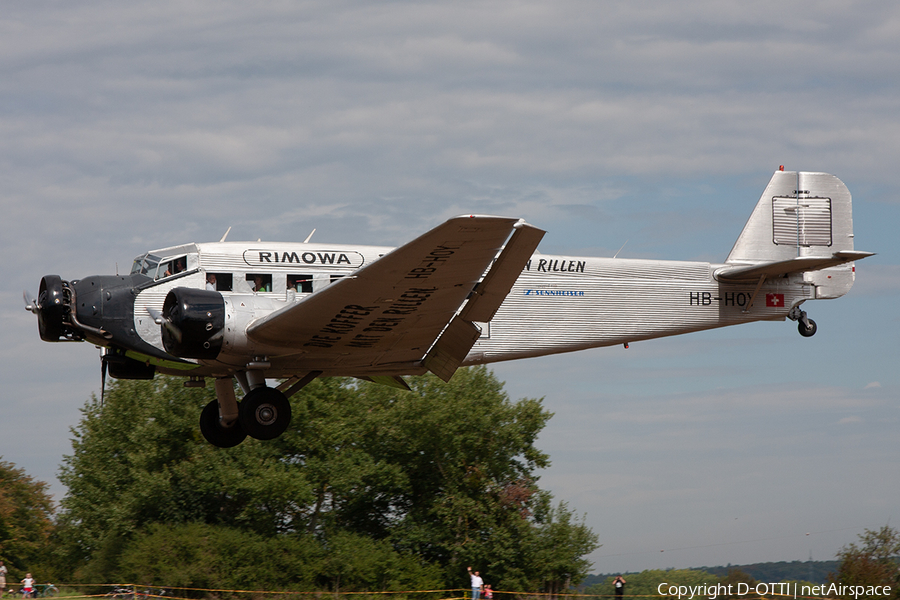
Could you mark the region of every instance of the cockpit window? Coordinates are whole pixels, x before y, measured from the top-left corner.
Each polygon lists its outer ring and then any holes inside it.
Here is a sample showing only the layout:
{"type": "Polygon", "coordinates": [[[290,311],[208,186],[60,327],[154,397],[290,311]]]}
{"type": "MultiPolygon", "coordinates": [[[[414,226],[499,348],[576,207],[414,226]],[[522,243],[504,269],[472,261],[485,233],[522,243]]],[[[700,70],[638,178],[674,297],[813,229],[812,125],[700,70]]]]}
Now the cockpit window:
{"type": "Polygon", "coordinates": [[[181,273],[186,270],[186,265],[187,263],[186,256],[167,259],[160,263],[157,270],[156,279],[160,279],[181,273]]]}
{"type": "Polygon", "coordinates": [[[143,257],[140,273],[146,275],[150,277],[154,277],[156,272],[158,263],[160,259],[158,257],[148,254],[143,257]]]}
{"type": "Polygon", "coordinates": [[[130,272],[132,275],[136,274],[140,274],[142,270],[144,255],[143,255],[134,259],[133,265],[130,272]]]}

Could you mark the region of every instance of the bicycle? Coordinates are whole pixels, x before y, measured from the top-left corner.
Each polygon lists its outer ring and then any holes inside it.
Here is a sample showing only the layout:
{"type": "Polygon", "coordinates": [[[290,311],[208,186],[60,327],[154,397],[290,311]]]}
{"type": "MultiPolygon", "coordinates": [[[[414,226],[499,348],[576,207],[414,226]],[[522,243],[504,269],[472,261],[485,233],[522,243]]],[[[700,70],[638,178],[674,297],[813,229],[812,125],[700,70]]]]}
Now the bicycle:
{"type": "Polygon", "coordinates": [[[33,597],[38,598],[50,598],[54,597],[59,594],[59,590],[51,582],[46,584],[40,584],[35,586],[35,590],[33,593],[33,597]]]}
{"type": "Polygon", "coordinates": [[[135,600],[148,600],[156,598],[161,598],[167,594],[167,589],[161,588],[155,590],[151,588],[146,588],[141,592],[137,592],[135,596],[135,600]]]}
{"type": "Polygon", "coordinates": [[[105,595],[108,598],[112,600],[135,600],[136,594],[134,588],[125,586],[121,587],[117,587],[105,595]]]}

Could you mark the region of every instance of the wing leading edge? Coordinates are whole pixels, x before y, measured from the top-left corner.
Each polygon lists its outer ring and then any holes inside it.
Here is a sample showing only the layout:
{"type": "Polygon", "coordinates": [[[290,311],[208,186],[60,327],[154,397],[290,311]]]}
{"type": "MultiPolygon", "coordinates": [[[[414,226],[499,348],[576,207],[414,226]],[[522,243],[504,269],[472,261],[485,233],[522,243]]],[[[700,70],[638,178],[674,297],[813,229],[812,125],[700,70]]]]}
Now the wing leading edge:
{"type": "Polygon", "coordinates": [[[501,217],[472,215],[453,218],[346,277],[301,301],[259,319],[248,327],[247,336],[255,342],[282,349],[282,354],[307,354],[319,370],[360,368],[360,374],[395,373],[405,367],[424,367],[448,380],[481,334],[472,321],[489,321],[497,310],[534,251],[544,232],[517,219],[501,217]],[[457,314],[469,297],[465,310],[457,314]]]}

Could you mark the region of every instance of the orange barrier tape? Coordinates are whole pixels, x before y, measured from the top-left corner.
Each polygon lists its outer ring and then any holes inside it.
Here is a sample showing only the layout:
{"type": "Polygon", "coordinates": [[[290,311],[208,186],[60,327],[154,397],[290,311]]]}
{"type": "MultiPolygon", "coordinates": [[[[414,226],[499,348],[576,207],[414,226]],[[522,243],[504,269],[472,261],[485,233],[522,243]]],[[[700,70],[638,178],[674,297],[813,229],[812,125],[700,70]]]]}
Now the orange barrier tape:
{"type": "MultiPolygon", "coordinates": [[[[297,595],[338,596],[402,594],[418,594],[433,593],[450,594],[457,593],[462,595],[435,599],[438,600],[465,600],[470,597],[470,588],[424,590],[384,591],[359,591],[335,592],[330,590],[304,591],[223,589],[219,588],[197,588],[161,585],[115,584],[73,584],[63,583],[55,586],[70,588],[84,587],[117,588],[123,591],[101,594],[64,596],[66,599],[89,598],[110,598],[114,596],[130,596],[138,600],[156,599],[165,600],[197,600],[167,594],[163,595],[142,592],[141,590],[162,589],[195,592],[267,595],[297,595]]],[[[494,594],[514,595],[524,598],[539,598],[543,597],[560,598],[616,598],[615,594],[550,593],[542,592],[523,592],[492,590],[494,594]]],[[[799,600],[840,600],[834,598],[819,596],[807,596],[773,593],[769,595],[751,595],[739,596],[740,600],[769,600],[773,598],[789,598],[799,600]]],[[[655,598],[660,600],[677,597],[657,594],[642,595],[629,593],[625,598],[655,598]]]]}

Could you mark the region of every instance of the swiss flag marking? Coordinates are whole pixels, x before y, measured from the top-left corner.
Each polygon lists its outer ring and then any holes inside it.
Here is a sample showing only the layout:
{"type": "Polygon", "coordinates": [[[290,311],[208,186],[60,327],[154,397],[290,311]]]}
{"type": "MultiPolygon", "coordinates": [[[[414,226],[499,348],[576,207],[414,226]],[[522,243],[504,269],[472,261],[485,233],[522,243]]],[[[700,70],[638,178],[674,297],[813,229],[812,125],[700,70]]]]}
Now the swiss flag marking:
{"type": "Polygon", "coordinates": [[[784,307],[784,294],[768,293],[766,296],[766,307],[784,307]]]}

